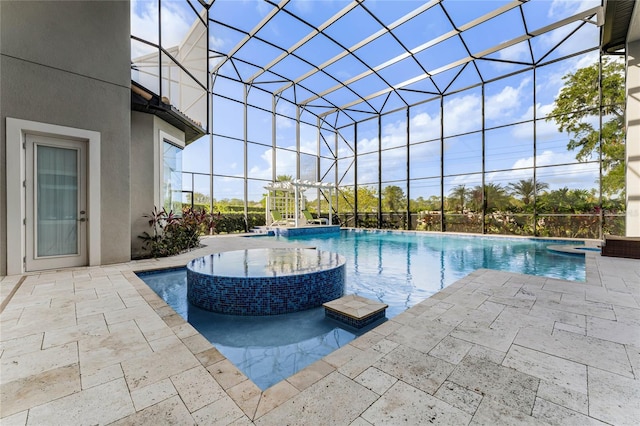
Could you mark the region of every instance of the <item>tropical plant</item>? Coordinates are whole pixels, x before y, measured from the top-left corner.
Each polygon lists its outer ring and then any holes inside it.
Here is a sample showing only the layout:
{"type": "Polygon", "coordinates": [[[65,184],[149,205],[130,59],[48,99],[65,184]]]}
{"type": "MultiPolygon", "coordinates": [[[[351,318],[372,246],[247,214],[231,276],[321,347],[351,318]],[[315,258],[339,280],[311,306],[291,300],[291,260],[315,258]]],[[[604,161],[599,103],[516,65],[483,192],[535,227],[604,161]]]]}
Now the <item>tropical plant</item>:
{"type": "Polygon", "coordinates": [[[152,229],[151,233],[144,232],[139,236],[143,241],[143,249],[147,250],[151,257],[164,257],[178,254],[184,251],[199,247],[200,243],[200,236],[204,233],[217,233],[217,225],[221,218],[220,213],[213,215],[200,210],[184,209],[181,215],[176,215],[172,210],[168,212],[164,207],[161,211],[155,206],[151,214],[142,216],[149,219],[148,223],[152,229]]]}
{"type": "Polygon", "coordinates": [[[452,198],[456,204],[457,210],[461,213],[463,212],[466,205],[466,201],[468,194],[469,196],[469,191],[464,184],[460,184],[462,185],[458,185],[451,189],[450,194],[450,198],[452,198]]]}
{"type": "Polygon", "coordinates": [[[533,177],[529,179],[522,179],[517,182],[508,184],[507,189],[512,196],[517,197],[526,205],[529,205],[533,200],[535,194],[540,195],[543,191],[548,189],[549,185],[546,183],[538,181],[534,183],[533,177]]]}
{"type": "Polygon", "coordinates": [[[492,183],[487,183],[484,187],[486,210],[487,212],[491,212],[499,210],[505,210],[508,204],[508,199],[506,191],[500,184],[492,183]]]}

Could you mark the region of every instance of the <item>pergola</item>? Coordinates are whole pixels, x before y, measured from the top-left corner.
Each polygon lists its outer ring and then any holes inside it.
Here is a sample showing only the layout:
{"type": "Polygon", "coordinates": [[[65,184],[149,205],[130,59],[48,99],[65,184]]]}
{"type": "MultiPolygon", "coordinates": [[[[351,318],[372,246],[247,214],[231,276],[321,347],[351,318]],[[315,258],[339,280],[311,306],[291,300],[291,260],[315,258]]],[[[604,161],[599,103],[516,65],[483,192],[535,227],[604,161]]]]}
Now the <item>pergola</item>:
{"type": "Polygon", "coordinates": [[[328,191],[328,196],[325,196],[329,203],[329,224],[331,224],[333,219],[332,210],[332,200],[333,190],[338,188],[333,184],[325,182],[313,182],[306,180],[297,179],[290,181],[279,181],[273,182],[264,187],[268,192],[265,207],[265,220],[267,224],[272,223],[271,211],[277,211],[281,213],[284,218],[293,220],[295,227],[300,226],[302,219],[301,212],[306,209],[306,203],[304,195],[305,190],[316,189],[320,192],[328,191]]]}

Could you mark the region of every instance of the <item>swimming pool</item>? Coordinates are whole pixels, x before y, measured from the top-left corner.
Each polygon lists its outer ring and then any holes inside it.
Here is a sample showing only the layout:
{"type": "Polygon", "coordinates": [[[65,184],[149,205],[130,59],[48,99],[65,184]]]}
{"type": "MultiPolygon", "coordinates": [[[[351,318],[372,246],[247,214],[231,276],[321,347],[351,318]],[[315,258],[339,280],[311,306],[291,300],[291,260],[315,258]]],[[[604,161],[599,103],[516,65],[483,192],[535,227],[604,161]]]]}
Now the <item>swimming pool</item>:
{"type": "Polygon", "coordinates": [[[356,331],[343,329],[338,323],[326,318],[322,307],[281,315],[257,316],[243,316],[214,313],[191,305],[187,300],[187,273],[185,267],[176,269],[138,273],[139,277],[162,298],[170,306],[206,338],[229,360],[259,387],[264,390],[286,378],[348,343],[371,327],[356,331]]]}
{"type": "MultiPolygon", "coordinates": [[[[346,294],[356,294],[388,304],[387,317],[391,318],[479,268],[496,269],[577,281],[585,281],[585,256],[564,255],[547,250],[547,246],[559,241],[533,239],[426,234],[407,232],[344,230],[330,235],[311,235],[296,237],[252,237],[294,242],[343,255],[346,260],[346,294]]],[[[322,308],[284,315],[251,317],[234,316],[212,313],[190,305],[187,301],[186,268],[138,275],[179,314],[187,320],[221,352],[263,390],[291,375],[349,342],[366,329],[359,332],[348,330],[325,317],[322,308]]],[[[572,242],[562,241],[565,246],[572,242]]]]}
{"type": "MultiPolygon", "coordinates": [[[[495,237],[392,231],[385,231],[353,229],[343,230],[337,234],[320,234],[296,237],[258,237],[299,243],[340,254],[347,259],[346,294],[353,293],[389,304],[386,315],[390,318],[425,299],[477,269],[484,268],[577,281],[585,281],[585,257],[570,256],[548,251],[547,246],[560,241],[523,238],[495,237]]],[[[564,245],[584,245],[583,241],[563,241],[564,245]]]]}

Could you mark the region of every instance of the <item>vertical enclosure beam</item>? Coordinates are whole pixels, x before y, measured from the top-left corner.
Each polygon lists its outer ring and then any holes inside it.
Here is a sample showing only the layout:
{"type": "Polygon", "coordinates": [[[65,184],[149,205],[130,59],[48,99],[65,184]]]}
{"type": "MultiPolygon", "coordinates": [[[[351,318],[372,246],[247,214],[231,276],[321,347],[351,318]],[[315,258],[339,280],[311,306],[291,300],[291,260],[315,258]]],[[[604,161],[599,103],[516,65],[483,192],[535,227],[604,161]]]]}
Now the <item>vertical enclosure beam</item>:
{"type": "Polygon", "coordinates": [[[444,179],[444,121],[443,117],[444,109],[443,107],[444,103],[444,97],[445,96],[441,95],[440,100],[440,197],[441,201],[440,214],[440,228],[441,232],[446,232],[446,223],[444,215],[445,211],[444,179]]]}
{"type": "Polygon", "coordinates": [[[410,201],[411,197],[410,184],[410,109],[408,106],[406,109],[406,195],[406,205],[405,224],[404,229],[411,229],[411,220],[410,201]]]}
{"type": "Polygon", "coordinates": [[[377,119],[377,126],[378,148],[378,198],[377,227],[381,230],[383,222],[382,215],[382,152],[381,129],[381,115],[378,114],[377,119]]]}
{"type": "Polygon", "coordinates": [[[486,129],[485,116],[485,84],[483,81],[481,88],[481,96],[482,100],[481,115],[482,122],[481,135],[481,147],[482,151],[481,156],[481,169],[482,173],[481,180],[482,193],[481,224],[481,233],[484,234],[486,233],[486,224],[485,226],[487,205],[488,205],[487,198],[486,182],[485,178],[486,174],[485,163],[486,159],[485,144],[485,127],[486,129]]]}
{"type": "Polygon", "coordinates": [[[354,123],[354,142],[353,146],[354,150],[354,203],[354,224],[357,229],[359,227],[358,212],[358,127],[359,123],[354,123]]]}
{"type": "Polygon", "coordinates": [[[244,162],[244,177],[243,181],[244,187],[244,212],[245,232],[248,232],[248,89],[248,84],[243,85],[244,90],[243,95],[243,134],[244,142],[243,146],[244,148],[243,152],[244,162]]]}
{"type": "Polygon", "coordinates": [[[534,104],[533,113],[533,180],[534,184],[533,193],[533,235],[538,236],[537,225],[538,220],[537,215],[537,189],[538,185],[537,174],[537,103],[537,67],[534,65],[533,72],[533,106],[534,104]]]}

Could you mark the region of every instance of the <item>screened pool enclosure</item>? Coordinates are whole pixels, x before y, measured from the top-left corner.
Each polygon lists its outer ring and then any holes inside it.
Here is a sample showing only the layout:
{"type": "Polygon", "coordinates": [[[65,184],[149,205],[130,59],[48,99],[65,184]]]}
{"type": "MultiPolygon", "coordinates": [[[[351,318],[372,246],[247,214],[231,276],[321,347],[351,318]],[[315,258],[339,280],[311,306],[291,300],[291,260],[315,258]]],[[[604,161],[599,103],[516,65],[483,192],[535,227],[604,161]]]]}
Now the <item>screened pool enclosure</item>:
{"type": "Polygon", "coordinates": [[[132,79],[162,97],[205,128],[209,134],[187,146],[182,154],[183,202],[230,214],[264,217],[268,185],[283,180],[321,182],[338,188],[330,193],[313,187],[304,191],[306,208],[315,214],[342,226],[567,237],[599,238],[605,233],[624,234],[624,181],[616,178],[624,164],[624,99],[597,88],[606,77],[624,85],[624,62],[620,56],[604,56],[600,49],[604,14],[600,1],[501,0],[485,1],[440,0],[426,1],[172,1],[132,1],[132,79]],[[571,76],[585,74],[596,95],[584,95],[575,102],[561,103],[563,88],[571,87],[571,76]]]}

